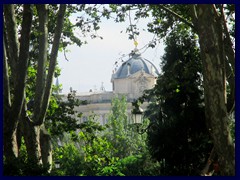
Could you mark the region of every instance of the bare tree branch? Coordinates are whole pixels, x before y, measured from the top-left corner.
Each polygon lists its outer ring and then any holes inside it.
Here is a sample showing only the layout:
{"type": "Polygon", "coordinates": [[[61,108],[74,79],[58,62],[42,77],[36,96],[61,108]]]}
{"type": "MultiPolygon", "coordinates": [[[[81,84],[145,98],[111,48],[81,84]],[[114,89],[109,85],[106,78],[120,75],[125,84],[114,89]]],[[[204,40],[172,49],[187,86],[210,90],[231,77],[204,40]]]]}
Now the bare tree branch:
{"type": "Polygon", "coordinates": [[[65,60],[69,61],[69,59],[67,57],[66,50],[65,46],[63,49],[65,60]]]}
{"type": "Polygon", "coordinates": [[[60,39],[63,27],[64,21],[64,17],[66,9],[66,4],[61,4],[58,12],[57,23],[55,30],[54,38],[53,43],[52,50],[50,56],[50,63],[48,72],[46,85],[44,95],[43,104],[40,112],[39,121],[35,123],[39,125],[40,125],[43,123],[47,108],[49,103],[49,99],[52,89],[52,82],[55,69],[57,60],[58,50],[59,49],[60,39]]]}
{"type": "Polygon", "coordinates": [[[30,4],[26,4],[25,6],[24,4],[23,17],[21,35],[20,50],[19,55],[19,59],[18,66],[16,87],[14,90],[14,97],[12,111],[16,113],[17,111],[18,115],[17,118],[21,117],[20,116],[21,111],[24,98],[25,84],[27,74],[27,70],[29,58],[29,49],[30,39],[30,35],[32,20],[32,11],[31,6],[30,4]]]}
{"type": "Polygon", "coordinates": [[[43,97],[44,93],[43,94],[44,90],[46,81],[46,64],[47,60],[48,36],[48,5],[44,4],[43,4],[36,5],[36,6],[39,19],[39,34],[40,32],[39,41],[39,53],[37,70],[36,89],[34,101],[34,112],[33,121],[38,121],[39,113],[42,106],[43,97]]]}
{"type": "Polygon", "coordinates": [[[230,89],[230,94],[227,102],[227,106],[228,112],[231,112],[235,107],[235,53],[233,49],[233,45],[231,40],[228,28],[226,22],[226,20],[223,6],[222,5],[221,11],[222,17],[223,31],[224,37],[223,42],[225,57],[225,63],[227,79],[229,83],[230,89]]]}
{"type": "MultiPolygon", "coordinates": [[[[9,5],[4,5],[4,20],[6,29],[5,34],[6,32],[6,37],[7,42],[5,45],[8,50],[8,54],[7,52],[8,57],[8,61],[11,68],[12,78],[13,76],[13,82],[15,82],[16,74],[17,70],[17,66],[19,53],[19,44],[17,31],[16,26],[16,22],[14,10],[14,5],[12,4],[7,4],[9,5]]],[[[13,84],[14,86],[16,85],[14,84],[13,84]]]]}

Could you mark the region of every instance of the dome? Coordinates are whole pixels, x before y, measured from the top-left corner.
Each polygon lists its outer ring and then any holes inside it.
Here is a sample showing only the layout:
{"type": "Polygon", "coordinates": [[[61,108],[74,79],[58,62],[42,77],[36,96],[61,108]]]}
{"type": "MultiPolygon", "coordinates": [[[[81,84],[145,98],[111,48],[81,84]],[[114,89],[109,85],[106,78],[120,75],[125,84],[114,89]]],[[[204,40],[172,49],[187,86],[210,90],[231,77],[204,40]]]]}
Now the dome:
{"type": "Polygon", "coordinates": [[[133,52],[131,58],[123,63],[114,75],[113,78],[116,79],[126,78],[131,75],[139,71],[143,71],[148,74],[152,75],[156,77],[160,74],[159,73],[157,69],[153,63],[148,60],[145,59],[141,57],[141,56],[139,53],[133,52]]]}

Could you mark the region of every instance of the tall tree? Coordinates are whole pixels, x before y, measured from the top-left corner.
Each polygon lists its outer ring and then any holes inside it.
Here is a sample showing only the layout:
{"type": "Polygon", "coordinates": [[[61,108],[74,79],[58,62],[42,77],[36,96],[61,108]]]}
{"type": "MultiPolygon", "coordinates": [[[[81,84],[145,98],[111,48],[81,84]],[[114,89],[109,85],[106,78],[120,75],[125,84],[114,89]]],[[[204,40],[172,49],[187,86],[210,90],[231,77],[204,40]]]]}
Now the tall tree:
{"type": "MultiPolygon", "coordinates": [[[[235,76],[235,65],[234,60],[235,56],[233,39],[235,37],[230,35],[230,30],[227,25],[227,22],[231,21],[235,25],[235,19],[231,17],[235,13],[234,5],[209,4],[207,5],[160,5],[154,7],[156,12],[159,12],[164,15],[160,18],[160,22],[164,16],[168,21],[165,24],[170,30],[172,25],[172,27],[184,24],[192,28],[192,31],[198,35],[200,47],[201,57],[203,68],[203,82],[204,92],[205,112],[208,128],[213,140],[214,146],[214,150],[218,154],[220,167],[222,175],[235,175],[235,148],[230,134],[229,123],[229,116],[234,108],[235,88],[234,82],[233,80],[235,76]],[[226,86],[226,81],[228,81],[230,90],[230,94],[227,99],[226,86]],[[226,14],[230,17],[227,21],[226,14]]],[[[159,17],[156,14],[156,21],[159,17]]]]}
{"type": "MultiPolygon", "coordinates": [[[[75,36],[74,31],[78,27],[84,36],[89,35],[93,38],[98,37],[95,32],[99,29],[100,15],[97,9],[99,5],[85,5],[87,4],[73,5],[69,4],[61,5],[54,4],[48,5],[17,5],[17,4],[4,5],[4,97],[4,154],[7,162],[11,162],[18,157],[22,135],[24,137],[28,153],[28,159],[35,162],[35,164],[51,164],[51,146],[50,137],[44,126],[46,114],[49,104],[49,100],[52,93],[52,78],[59,75],[59,69],[56,68],[57,62],[57,56],[58,50],[64,51],[69,44],[75,44],[79,46],[85,43],[82,38],[75,36]],[[79,13],[75,21],[69,18],[74,13],[79,13]]],[[[13,166],[16,163],[8,163],[13,166]]]]}
{"type": "Polygon", "coordinates": [[[148,132],[148,143],[151,152],[154,157],[164,165],[161,168],[163,175],[197,175],[205,162],[206,158],[204,156],[209,152],[212,145],[207,141],[210,141],[205,122],[203,100],[202,96],[201,65],[199,49],[196,44],[196,40],[193,34],[188,30],[177,27],[175,27],[169,34],[165,42],[166,46],[165,53],[162,58],[162,73],[158,78],[156,86],[151,90],[146,93],[146,97],[151,98],[153,102],[147,110],[146,115],[150,120],[150,124],[148,132]]]}
{"type": "MultiPolygon", "coordinates": [[[[192,7],[194,13],[193,22],[197,30],[201,52],[201,57],[203,65],[204,90],[205,100],[205,112],[208,124],[209,124],[209,132],[211,133],[216,151],[218,155],[221,169],[223,175],[235,175],[235,147],[230,132],[229,124],[230,118],[227,109],[227,105],[226,88],[226,67],[232,69],[231,75],[234,76],[234,71],[235,67],[234,60],[234,53],[232,45],[224,42],[232,42],[229,38],[229,33],[226,29],[225,22],[223,5],[220,5],[220,13],[217,9],[215,5],[197,5],[192,7]],[[228,49],[230,52],[224,50],[228,49]]],[[[234,92],[234,84],[231,84],[231,92],[234,92]]],[[[235,102],[231,98],[230,103],[235,102]]]]}
{"type": "Polygon", "coordinates": [[[182,5],[129,5],[125,8],[120,8],[116,10],[121,16],[129,10],[138,8],[136,14],[137,18],[148,17],[150,13],[153,17],[153,21],[148,23],[149,31],[156,34],[160,37],[163,38],[168,35],[171,30],[176,26],[181,26],[182,28],[191,27],[192,32],[196,33],[198,37],[200,46],[201,57],[203,68],[203,80],[204,92],[205,114],[209,131],[212,136],[214,146],[214,150],[219,156],[219,162],[222,175],[235,175],[235,147],[230,135],[229,124],[229,115],[231,115],[235,108],[235,54],[234,45],[235,9],[234,5],[228,4],[212,4],[190,5],[184,4],[182,5]],[[229,94],[227,95],[226,83],[228,82],[229,94]],[[232,27],[228,25],[232,22],[232,27]]]}
{"type": "Polygon", "coordinates": [[[23,15],[21,35],[21,42],[18,41],[18,36],[16,27],[16,23],[14,11],[14,5],[4,5],[4,19],[6,31],[4,33],[4,41],[5,39],[4,48],[4,60],[5,64],[4,68],[5,76],[5,81],[4,85],[6,86],[5,94],[7,95],[4,101],[4,154],[6,159],[10,161],[18,156],[18,150],[16,134],[19,121],[24,101],[25,82],[27,73],[28,60],[29,52],[29,44],[30,34],[32,19],[32,12],[31,5],[24,5],[23,10],[23,15]],[[12,100],[8,94],[10,94],[10,88],[8,73],[9,69],[7,64],[10,64],[11,73],[13,81],[13,96],[12,100]]]}
{"type": "Polygon", "coordinates": [[[113,144],[113,146],[117,151],[118,152],[114,152],[114,155],[121,158],[127,157],[127,156],[140,153],[140,152],[144,152],[145,148],[145,142],[146,136],[138,134],[136,130],[136,128],[130,126],[128,120],[129,122],[127,111],[127,101],[125,96],[121,96],[123,97],[117,97],[113,98],[112,103],[112,107],[108,117],[108,123],[107,125],[109,128],[105,135],[109,141],[113,144]]]}
{"type": "MultiPolygon", "coordinates": [[[[51,146],[48,145],[49,148],[46,153],[47,154],[41,153],[40,140],[40,129],[43,125],[43,124],[51,93],[52,81],[56,64],[57,54],[59,47],[60,39],[63,27],[64,17],[66,5],[60,5],[58,13],[51,53],[50,58],[47,77],[45,76],[48,51],[47,46],[47,19],[48,5],[37,5],[37,10],[39,17],[39,30],[40,34],[39,39],[39,53],[37,79],[37,86],[35,96],[34,113],[31,118],[27,114],[25,94],[26,84],[27,70],[29,62],[29,50],[31,27],[33,14],[32,5],[23,5],[23,15],[21,27],[21,33],[18,37],[17,31],[17,23],[15,17],[14,5],[10,4],[11,5],[4,5],[4,21],[5,27],[4,36],[5,43],[4,43],[6,52],[4,58],[6,63],[4,71],[5,72],[5,85],[9,86],[7,73],[10,70],[13,86],[6,89],[7,90],[6,94],[10,94],[10,88],[12,88],[12,97],[5,100],[4,105],[6,110],[4,113],[4,154],[8,163],[9,161],[18,157],[17,128],[20,121],[24,123],[24,133],[29,159],[38,164],[41,164],[43,160],[47,163],[51,163],[51,146]],[[10,69],[6,67],[9,62],[10,66],[10,69]],[[20,42],[17,38],[20,37],[20,42]]],[[[50,143],[49,138],[44,140],[42,146],[45,143],[50,143]]]]}
{"type": "MultiPolygon", "coordinates": [[[[44,122],[47,108],[48,106],[52,88],[52,81],[56,64],[57,59],[57,55],[60,41],[61,33],[62,33],[64,16],[66,8],[66,5],[60,5],[56,24],[55,31],[50,57],[47,78],[45,74],[46,72],[47,50],[47,17],[48,5],[37,5],[37,9],[39,17],[40,22],[39,23],[39,30],[40,34],[39,41],[39,54],[37,75],[36,90],[34,101],[34,109],[32,119],[31,121],[30,118],[26,118],[26,126],[28,130],[28,134],[26,136],[26,141],[28,153],[32,155],[32,159],[36,162],[41,163],[41,160],[45,160],[46,163],[51,161],[51,156],[49,159],[41,154],[40,139],[40,129],[44,122]]],[[[47,142],[50,144],[49,139],[42,142],[47,142]]],[[[49,149],[48,151],[50,157],[51,151],[51,149],[49,149]]],[[[52,147],[49,145],[48,146],[50,148],[52,147]]]]}

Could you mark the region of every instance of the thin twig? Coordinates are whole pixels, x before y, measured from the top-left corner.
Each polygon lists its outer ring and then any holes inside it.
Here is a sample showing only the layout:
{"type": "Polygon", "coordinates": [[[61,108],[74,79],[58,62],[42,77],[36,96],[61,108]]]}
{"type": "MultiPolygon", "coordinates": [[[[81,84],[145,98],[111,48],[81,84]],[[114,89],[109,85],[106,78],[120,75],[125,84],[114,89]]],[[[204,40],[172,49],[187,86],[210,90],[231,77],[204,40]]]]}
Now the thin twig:
{"type": "Polygon", "coordinates": [[[66,53],[66,49],[64,47],[63,49],[65,60],[69,61],[69,59],[67,57],[66,53]]]}
{"type": "Polygon", "coordinates": [[[160,9],[162,9],[168,12],[174,16],[187,25],[194,29],[195,29],[195,26],[191,23],[189,22],[178,14],[168,8],[163,5],[159,5],[160,9]]]}

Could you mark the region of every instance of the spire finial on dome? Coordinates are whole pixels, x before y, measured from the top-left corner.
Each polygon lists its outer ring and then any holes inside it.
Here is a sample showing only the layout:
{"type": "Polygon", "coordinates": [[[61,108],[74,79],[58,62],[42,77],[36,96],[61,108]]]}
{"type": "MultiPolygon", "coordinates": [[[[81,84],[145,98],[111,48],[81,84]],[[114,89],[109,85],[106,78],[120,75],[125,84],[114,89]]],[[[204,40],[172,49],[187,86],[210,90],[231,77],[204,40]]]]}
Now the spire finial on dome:
{"type": "Polygon", "coordinates": [[[136,39],[134,37],[134,43],[135,47],[133,51],[131,52],[131,56],[135,55],[139,56],[140,54],[140,53],[137,47],[138,45],[138,43],[136,39]]]}
{"type": "Polygon", "coordinates": [[[135,48],[137,48],[138,44],[138,43],[135,39],[134,42],[135,48]]]}

